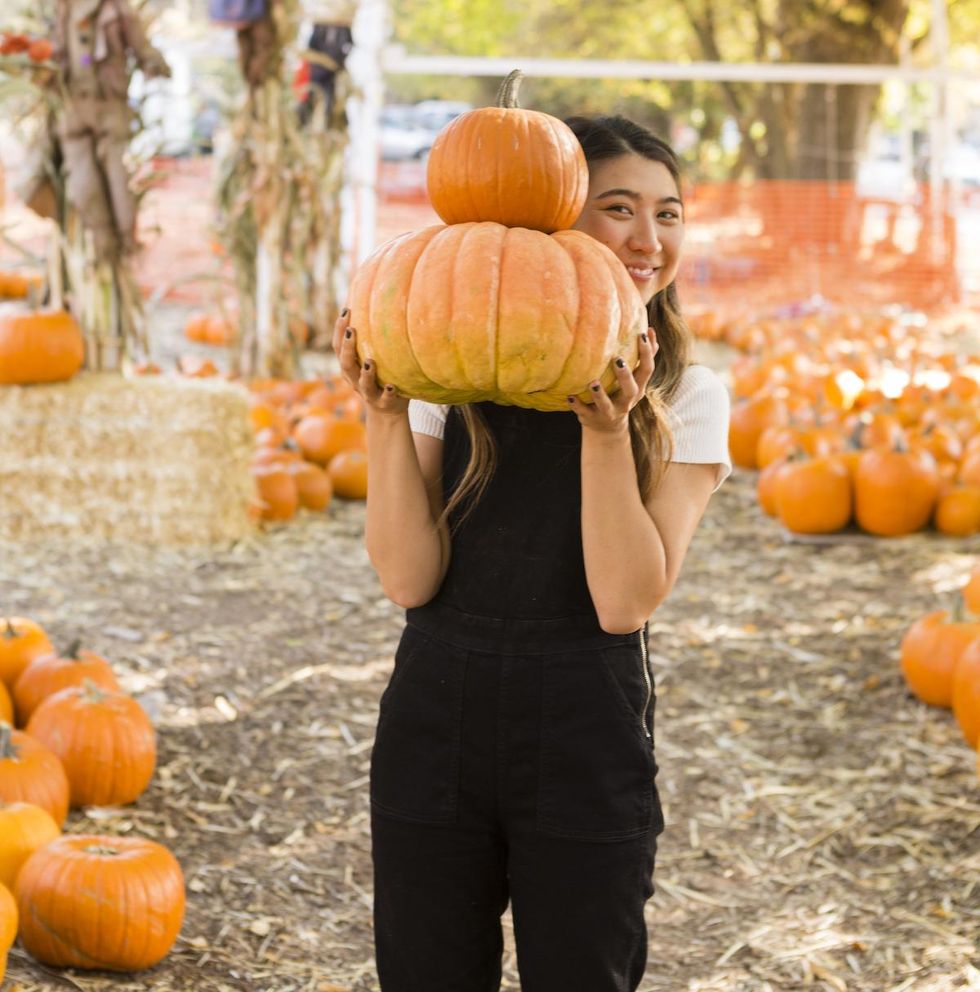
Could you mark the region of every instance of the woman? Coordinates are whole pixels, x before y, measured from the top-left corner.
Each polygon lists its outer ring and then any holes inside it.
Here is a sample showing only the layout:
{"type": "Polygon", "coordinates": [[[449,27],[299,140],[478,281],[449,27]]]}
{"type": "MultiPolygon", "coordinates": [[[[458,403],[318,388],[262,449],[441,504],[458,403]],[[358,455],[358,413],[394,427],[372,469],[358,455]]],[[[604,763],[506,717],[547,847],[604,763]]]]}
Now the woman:
{"type": "Polygon", "coordinates": [[[367,548],[386,595],[408,611],[391,681],[382,698],[371,779],[377,965],[383,992],[494,992],[501,982],[501,915],[510,901],[523,992],[621,992],[638,988],[648,953],[643,908],[651,894],[656,838],[663,828],[653,748],[653,687],[646,646],[646,620],[669,593],[710,496],[730,469],[727,452],[728,392],[710,369],[688,365],[688,339],[673,285],[681,254],[685,220],[676,159],[666,144],[622,117],[568,121],[583,147],[590,170],[588,200],[576,227],[607,245],[625,264],[648,307],[650,329],[641,337],[637,369],[615,361],[619,389],[611,398],[593,382],[594,405],[569,397],[569,415],[489,404],[448,408],[408,400],[377,384],[370,357],[358,368],[355,331],[343,314],[334,335],[342,369],[366,399],[370,479],[366,531],[367,548]]]}

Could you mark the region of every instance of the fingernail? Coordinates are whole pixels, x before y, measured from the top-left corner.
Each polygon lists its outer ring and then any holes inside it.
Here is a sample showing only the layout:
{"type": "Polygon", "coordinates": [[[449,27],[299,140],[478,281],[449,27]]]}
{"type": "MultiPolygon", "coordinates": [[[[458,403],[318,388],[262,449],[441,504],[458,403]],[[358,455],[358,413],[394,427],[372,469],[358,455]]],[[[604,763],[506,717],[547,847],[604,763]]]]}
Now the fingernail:
{"type": "Polygon", "coordinates": [[[342,318],[347,316],[350,312],[349,308],[345,307],[342,311],[340,315],[342,318]]]}
{"type": "Polygon", "coordinates": [[[591,385],[591,389],[595,392],[597,392],[601,389],[600,384],[596,383],[591,385]]]}
{"type": "Polygon", "coordinates": [[[575,397],[573,396],[567,396],[567,401],[572,405],[575,401],[575,397]]]}
{"type": "Polygon", "coordinates": [[[646,333],[642,333],[641,336],[641,340],[642,340],[644,344],[648,342],[648,338],[646,333]]]}
{"type": "Polygon", "coordinates": [[[389,384],[385,386],[385,391],[391,393],[389,392],[393,392],[394,388],[393,385],[389,384]]]}
{"type": "Polygon", "coordinates": [[[365,371],[370,370],[371,366],[371,362],[366,360],[363,364],[363,368],[365,371]]]}
{"type": "Polygon", "coordinates": [[[345,332],[345,338],[349,340],[352,336],[353,332],[351,328],[348,328],[345,332]]]}
{"type": "Polygon", "coordinates": [[[617,358],[616,361],[616,366],[619,368],[624,368],[625,366],[625,361],[621,358],[617,358]]]}

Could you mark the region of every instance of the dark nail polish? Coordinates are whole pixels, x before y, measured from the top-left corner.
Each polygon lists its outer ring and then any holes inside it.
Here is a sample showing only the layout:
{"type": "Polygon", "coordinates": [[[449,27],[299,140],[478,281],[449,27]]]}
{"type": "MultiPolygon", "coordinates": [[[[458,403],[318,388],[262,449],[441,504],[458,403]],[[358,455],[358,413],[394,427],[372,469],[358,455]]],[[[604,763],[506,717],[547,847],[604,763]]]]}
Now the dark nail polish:
{"type": "Polygon", "coordinates": [[[573,396],[569,396],[568,395],[567,400],[572,405],[575,401],[575,397],[573,396]]]}
{"type": "Polygon", "coordinates": [[[642,333],[641,335],[641,339],[645,345],[648,341],[648,338],[646,333],[642,333]]]}
{"type": "Polygon", "coordinates": [[[348,328],[345,332],[345,339],[350,339],[352,336],[352,329],[348,328]]]}
{"type": "Polygon", "coordinates": [[[625,366],[625,361],[621,358],[617,358],[616,361],[616,366],[619,368],[624,368],[625,366]]]}
{"type": "Polygon", "coordinates": [[[598,384],[594,384],[591,388],[594,392],[598,392],[600,389],[600,385],[598,384]]]}
{"type": "Polygon", "coordinates": [[[371,369],[371,362],[366,360],[363,364],[363,368],[366,372],[367,371],[371,369]]]}
{"type": "Polygon", "coordinates": [[[350,312],[349,308],[345,307],[342,311],[340,315],[342,318],[347,316],[350,312]]]}
{"type": "Polygon", "coordinates": [[[389,393],[393,392],[395,390],[394,389],[393,385],[389,384],[385,386],[385,391],[389,393]]]}

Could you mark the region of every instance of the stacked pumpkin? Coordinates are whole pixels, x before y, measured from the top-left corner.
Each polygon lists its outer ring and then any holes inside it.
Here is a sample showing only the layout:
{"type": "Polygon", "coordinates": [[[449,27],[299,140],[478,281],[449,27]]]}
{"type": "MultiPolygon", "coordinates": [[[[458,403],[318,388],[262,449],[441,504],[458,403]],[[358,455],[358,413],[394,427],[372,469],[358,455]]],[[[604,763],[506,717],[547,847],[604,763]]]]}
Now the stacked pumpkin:
{"type": "Polygon", "coordinates": [[[607,390],[617,387],[612,361],[618,354],[635,366],[639,336],[647,327],[644,305],[624,266],[606,246],[571,227],[581,212],[587,194],[588,172],[581,146],[567,125],[548,114],[520,109],[516,101],[521,72],[514,72],[503,82],[496,106],[469,111],[449,123],[433,142],[427,169],[428,198],[444,223],[408,233],[382,244],[357,270],[350,291],[351,325],[356,328],[359,357],[373,359],[379,382],[396,386],[404,395],[446,404],[488,401],[545,410],[568,410],[568,394],[592,403],[588,384],[598,378],[607,390]]]}
{"type": "Polygon", "coordinates": [[[914,622],[903,638],[900,650],[900,665],[903,676],[910,691],[924,703],[951,710],[966,743],[978,751],[976,762],[977,771],[980,776],[980,564],[974,570],[951,610],[942,609],[928,613],[914,622]]]}
{"type": "Polygon", "coordinates": [[[257,445],[252,464],[252,472],[257,488],[257,511],[261,519],[273,521],[289,520],[301,507],[321,513],[330,503],[334,495],[348,499],[364,499],[367,491],[367,467],[363,401],[353,388],[338,374],[321,380],[294,381],[280,380],[256,380],[251,383],[251,417],[257,445]]]}
{"type": "Polygon", "coordinates": [[[761,508],[791,531],[810,534],[833,533],[853,524],[871,535],[894,536],[912,533],[931,525],[946,535],[965,536],[980,532],[980,366],[957,354],[943,337],[887,317],[837,314],[785,320],[729,324],[725,338],[748,352],[729,367],[734,396],[729,441],[734,464],[759,471],[757,490],[761,508]]]}
{"type": "Polygon", "coordinates": [[[168,953],[180,930],[185,905],[182,871],[174,856],[159,843],[140,838],[59,833],[71,806],[128,804],[134,802],[149,784],[156,762],[155,731],[139,703],[121,691],[109,662],[90,651],[74,650],[60,658],[42,628],[26,617],[0,619],[0,979],[5,953],[18,929],[22,945],[37,959],[52,966],[132,971],[152,966],[168,953]],[[12,716],[22,729],[12,729],[12,716]]]}

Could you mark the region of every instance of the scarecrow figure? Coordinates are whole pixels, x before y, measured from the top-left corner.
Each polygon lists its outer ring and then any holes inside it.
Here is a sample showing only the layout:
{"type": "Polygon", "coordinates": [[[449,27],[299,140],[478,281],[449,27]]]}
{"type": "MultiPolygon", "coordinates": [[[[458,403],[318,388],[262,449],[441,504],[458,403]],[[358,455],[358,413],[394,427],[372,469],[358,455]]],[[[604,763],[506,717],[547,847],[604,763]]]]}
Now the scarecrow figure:
{"type": "Polygon", "coordinates": [[[61,67],[65,101],[57,119],[57,135],[66,178],[66,197],[92,233],[97,257],[108,258],[131,252],[136,248],[136,205],[123,159],[130,139],[132,117],[127,98],[130,56],[148,78],[170,76],[170,70],[161,54],[148,42],[142,24],[126,0],[58,0],[54,36],[54,57],[61,67]]]}

